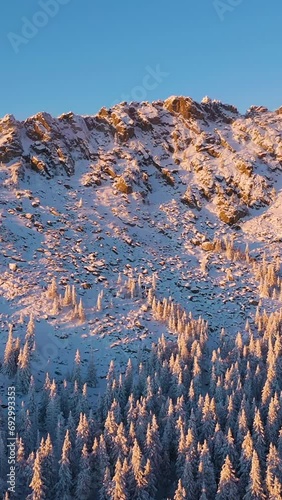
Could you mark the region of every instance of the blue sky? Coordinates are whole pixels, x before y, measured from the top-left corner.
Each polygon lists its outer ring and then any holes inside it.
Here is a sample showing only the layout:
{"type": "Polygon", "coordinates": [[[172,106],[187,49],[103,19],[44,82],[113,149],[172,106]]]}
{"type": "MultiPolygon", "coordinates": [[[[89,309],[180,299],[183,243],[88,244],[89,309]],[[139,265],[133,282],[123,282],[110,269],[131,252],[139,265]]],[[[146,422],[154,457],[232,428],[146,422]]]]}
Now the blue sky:
{"type": "Polygon", "coordinates": [[[12,112],[19,120],[43,110],[56,116],[70,110],[83,114],[94,114],[103,106],[109,107],[115,102],[128,100],[150,100],[163,99],[171,95],[186,95],[200,101],[205,95],[236,105],[243,113],[252,104],[264,105],[272,109],[282,106],[281,21],[282,7],[281,0],[198,0],[152,1],[145,0],[141,2],[104,0],[11,0],[1,4],[0,34],[1,38],[0,52],[2,72],[0,102],[0,117],[12,112]]]}

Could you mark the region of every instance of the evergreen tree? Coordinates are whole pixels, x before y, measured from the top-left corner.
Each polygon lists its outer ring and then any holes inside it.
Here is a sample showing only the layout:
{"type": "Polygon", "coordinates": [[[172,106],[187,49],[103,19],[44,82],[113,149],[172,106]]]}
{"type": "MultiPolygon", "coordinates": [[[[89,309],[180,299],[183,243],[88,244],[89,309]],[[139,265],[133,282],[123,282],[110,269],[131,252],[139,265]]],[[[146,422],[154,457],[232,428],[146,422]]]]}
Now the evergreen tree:
{"type": "Polygon", "coordinates": [[[86,444],[84,444],[81,454],[80,462],[75,494],[75,498],[78,500],[87,500],[91,498],[91,475],[90,462],[86,444]]]}
{"type": "Polygon", "coordinates": [[[13,377],[15,374],[17,369],[15,355],[14,347],[13,332],[13,327],[10,323],[9,328],[9,330],[7,342],[5,348],[4,354],[3,369],[4,373],[9,377],[13,377]]]}
{"type": "Polygon", "coordinates": [[[46,490],[42,474],[42,468],[41,459],[39,451],[37,451],[36,456],[34,463],[33,470],[33,474],[31,483],[29,485],[32,491],[31,495],[29,495],[27,500],[44,500],[46,497],[45,490],[46,490]]]}
{"type": "Polygon", "coordinates": [[[77,382],[79,388],[81,388],[82,383],[81,368],[81,359],[79,350],[77,349],[75,356],[74,363],[73,373],[72,376],[72,380],[77,382]]]}
{"type": "Polygon", "coordinates": [[[71,448],[70,434],[68,429],[66,433],[62,450],[62,455],[59,464],[58,481],[56,485],[56,500],[71,500],[73,497],[71,493],[73,484],[71,468],[71,448]]]}
{"type": "Polygon", "coordinates": [[[254,449],[252,457],[252,462],[250,474],[249,482],[247,486],[246,493],[244,496],[244,500],[265,500],[266,496],[264,493],[261,477],[261,474],[259,460],[257,452],[254,449]]]}
{"type": "Polygon", "coordinates": [[[216,489],[216,484],[215,479],[214,468],[212,464],[208,446],[206,440],[202,447],[200,455],[200,459],[198,471],[198,478],[199,484],[205,483],[206,491],[207,498],[211,500],[215,499],[216,489]]]}
{"type": "Polygon", "coordinates": [[[46,499],[53,500],[54,491],[54,487],[56,483],[57,479],[55,464],[55,459],[53,449],[53,447],[50,436],[48,433],[46,440],[40,448],[41,467],[42,471],[42,476],[44,479],[44,483],[46,491],[46,499]]]}
{"type": "Polygon", "coordinates": [[[227,456],[223,466],[220,475],[220,479],[216,497],[216,500],[237,500],[239,497],[239,492],[237,483],[238,481],[235,474],[232,464],[228,455],[227,456]]]}
{"type": "Polygon", "coordinates": [[[20,351],[18,363],[17,380],[17,384],[18,390],[24,394],[27,394],[29,388],[30,382],[30,378],[31,374],[30,369],[30,353],[28,343],[26,342],[22,351],[20,351]]]}
{"type": "Polygon", "coordinates": [[[267,458],[266,481],[266,485],[269,498],[277,493],[277,483],[281,486],[282,476],[282,462],[280,458],[276,447],[271,443],[270,445],[269,452],[267,458]]]}
{"type": "Polygon", "coordinates": [[[108,500],[112,499],[113,485],[111,480],[111,476],[109,467],[106,467],[104,474],[104,479],[103,477],[102,485],[99,491],[99,500],[108,500]]]}
{"type": "Polygon", "coordinates": [[[111,498],[113,500],[128,500],[128,493],[126,487],[126,483],[125,472],[121,461],[119,457],[118,459],[115,466],[115,473],[113,479],[113,490],[111,498]]]}
{"type": "Polygon", "coordinates": [[[186,500],[187,498],[186,491],[182,484],[181,479],[178,482],[178,486],[176,492],[175,490],[174,500],[186,500]]]}

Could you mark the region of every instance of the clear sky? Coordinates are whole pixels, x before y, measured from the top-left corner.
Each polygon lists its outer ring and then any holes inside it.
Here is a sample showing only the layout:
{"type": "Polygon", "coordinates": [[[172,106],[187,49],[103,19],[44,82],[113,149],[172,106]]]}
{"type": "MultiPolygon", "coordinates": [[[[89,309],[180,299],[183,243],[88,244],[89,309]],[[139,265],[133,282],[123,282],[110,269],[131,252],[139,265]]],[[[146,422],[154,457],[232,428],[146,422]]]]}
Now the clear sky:
{"type": "Polygon", "coordinates": [[[70,110],[82,114],[94,114],[103,106],[110,107],[113,103],[125,100],[149,100],[164,99],[171,95],[186,95],[200,101],[205,95],[236,105],[243,113],[251,104],[264,105],[272,109],[282,106],[282,63],[281,59],[282,37],[281,20],[282,0],[162,0],[122,1],[97,0],[10,0],[1,4],[0,34],[1,79],[0,117],[12,112],[19,120],[41,111],[46,111],[56,116],[70,110]]]}

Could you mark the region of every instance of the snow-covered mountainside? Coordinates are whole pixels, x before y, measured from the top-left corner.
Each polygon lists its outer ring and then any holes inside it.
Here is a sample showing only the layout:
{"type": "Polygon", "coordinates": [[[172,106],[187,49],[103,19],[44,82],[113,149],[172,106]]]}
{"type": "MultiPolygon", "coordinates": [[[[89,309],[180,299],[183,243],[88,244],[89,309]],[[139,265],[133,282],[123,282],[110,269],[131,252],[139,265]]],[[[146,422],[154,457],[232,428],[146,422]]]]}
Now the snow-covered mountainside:
{"type": "MultiPolygon", "coordinates": [[[[272,112],[263,107],[251,107],[244,116],[233,106],[205,98],[200,104],[187,97],[171,97],[164,101],[120,104],[110,109],[103,108],[96,116],[77,116],[70,112],[55,119],[46,113],[40,113],[21,123],[9,115],[0,120],[0,342],[3,361],[0,389],[3,409],[6,405],[7,383],[17,388],[19,420],[26,419],[26,409],[19,410],[20,405],[32,391],[29,383],[30,374],[34,377],[34,397],[39,399],[47,372],[59,387],[74,380],[73,361],[82,381],[88,380],[93,358],[97,375],[97,386],[89,389],[89,399],[82,413],[88,414],[90,404],[100,407],[100,426],[116,397],[111,396],[107,409],[104,396],[108,366],[113,359],[117,370],[124,374],[129,358],[135,368],[151,359],[152,344],[171,345],[190,327],[202,353],[202,387],[197,395],[213,394],[209,387],[213,353],[226,351],[218,376],[237,363],[230,355],[238,331],[248,347],[251,338],[260,335],[268,319],[274,323],[281,306],[282,294],[280,271],[282,232],[282,109],[272,112]],[[26,370],[21,366],[25,342],[30,348],[26,370]],[[10,350],[7,355],[7,338],[10,329],[10,350]],[[104,403],[96,403],[99,393],[104,403]]],[[[178,480],[183,476],[183,463],[181,473],[175,465],[169,482],[153,488],[139,486],[144,498],[175,498],[183,498],[178,480]]],[[[33,425],[34,440],[29,436],[28,454],[38,449],[37,430],[43,438],[49,431],[61,457],[62,442],[50,432],[56,428],[59,411],[46,424],[44,412],[33,425]]],[[[190,499],[215,498],[215,492],[206,492],[193,470],[196,487],[190,499]]],[[[100,476],[99,493],[96,485],[89,486],[83,498],[98,499],[104,486],[100,476]]],[[[80,482],[77,461],[73,471],[72,499],[80,482]]],[[[108,481],[113,485],[117,461],[111,455],[108,481]]],[[[222,465],[227,453],[214,466],[217,489],[222,465]]],[[[186,399],[191,380],[188,376],[186,392],[167,393],[171,400],[184,393],[186,399]]],[[[34,473],[34,458],[25,456],[25,467],[34,473]]],[[[62,408],[62,428],[68,428],[67,408],[62,408]]],[[[185,434],[191,419],[192,403],[185,422],[185,434]]],[[[136,439],[144,456],[141,430],[136,439]]],[[[169,450],[171,464],[175,462],[175,450],[169,450]]],[[[197,440],[205,448],[207,434],[197,440]]],[[[138,498],[136,491],[120,498],[138,498]]],[[[104,498],[119,498],[104,490],[104,498]]],[[[240,481],[235,457],[230,456],[240,481]]],[[[27,484],[24,496],[34,491],[34,485],[28,489],[27,484]]],[[[88,441],[83,461],[91,448],[88,441]]],[[[253,377],[257,365],[252,357],[253,377]]],[[[261,474],[266,474],[265,457],[261,474]]],[[[278,384],[271,396],[282,389],[278,384]]],[[[241,489],[235,498],[244,498],[241,489]]],[[[92,437],[100,434],[95,427],[92,437]]],[[[242,451],[237,448],[237,462],[242,451]]],[[[109,397],[109,374],[106,393],[109,397]]],[[[132,458],[129,450],[123,457],[132,458]]],[[[194,359],[198,356],[194,346],[194,359]]]]}

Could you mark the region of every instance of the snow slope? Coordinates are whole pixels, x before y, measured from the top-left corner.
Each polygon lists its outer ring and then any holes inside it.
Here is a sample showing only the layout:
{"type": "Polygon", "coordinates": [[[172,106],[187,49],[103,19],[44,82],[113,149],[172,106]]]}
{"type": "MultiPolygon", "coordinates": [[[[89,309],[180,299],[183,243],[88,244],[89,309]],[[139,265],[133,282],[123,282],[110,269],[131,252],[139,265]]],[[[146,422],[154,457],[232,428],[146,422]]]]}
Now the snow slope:
{"type": "Polygon", "coordinates": [[[36,320],[38,382],[42,382],[46,370],[64,379],[78,347],[85,361],[91,349],[95,352],[99,377],[105,377],[110,359],[115,358],[124,366],[129,356],[135,358],[163,333],[168,336],[173,334],[166,325],[156,320],[147,304],[147,293],[155,279],[157,300],[170,296],[187,311],[208,321],[211,345],[216,345],[222,327],[231,335],[243,329],[247,319],[252,322],[258,303],[271,310],[278,302],[262,296],[251,264],[241,259],[230,260],[225,251],[215,252],[210,244],[216,239],[233,238],[235,247],[243,252],[248,243],[251,256],[260,261],[265,251],[269,261],[281,253],[281,214],[282,114],[254,107],[241,116],[235,107],[205,98],[200,105],[189,98],[172,97],[163,102],[123,103],[109,110],[104,108],[95,116],[77,116],[71,113],[54,118],[43,112],[20,123],[9,115],[0,121],[1,196],[0,201],[0,291],[1,351],[6,343],[9,322],[15,322],[15,334],[23,338],[28,317],[33,314],[36,320]],[[47,298],[46,290],[55,277],[60,294],[64,295],[66,284],[75,285],[78,299],[82,298],[86,320],[82,321],[71,319],[71,307],[63,307],[54,314],[53,300],[47,298]],[[136,293],[128,292],[128,278],[136,279],[136,293]],[[97,310],[97,296],[103,291],[102,311],[97,310]],[[17,321],[20,317],[25,321],[21,326],[17,321]]]}

